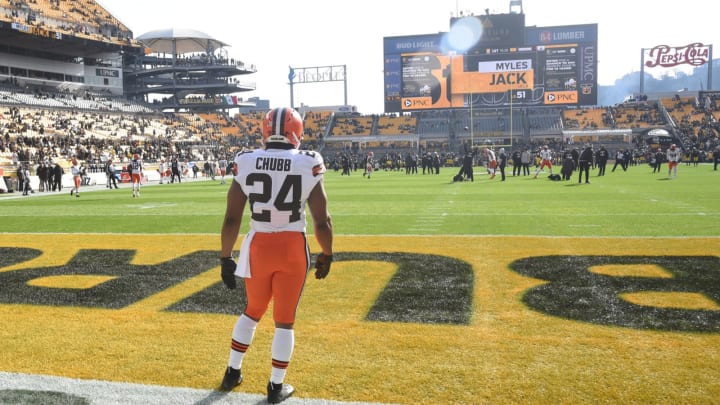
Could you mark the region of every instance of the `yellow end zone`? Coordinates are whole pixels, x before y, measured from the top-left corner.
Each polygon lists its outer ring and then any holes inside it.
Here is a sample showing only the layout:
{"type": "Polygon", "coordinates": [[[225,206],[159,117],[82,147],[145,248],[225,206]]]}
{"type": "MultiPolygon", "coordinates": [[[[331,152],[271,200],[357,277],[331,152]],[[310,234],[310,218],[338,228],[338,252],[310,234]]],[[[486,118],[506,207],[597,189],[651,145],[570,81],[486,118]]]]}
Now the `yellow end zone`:
{"type": "MultiPolygon", "coordinates": [[[[447,256],[468,262],[476,272],[471,325],[432,325],[367,321],[363,319],[396,269],[392,264],[364,261],[335,263],[328,279],[320,281],[309,278],[298,313],[295,350],[286,381],[298,387],[298,396],[346,401],[410,403],[626,402],[707,403],[720,398],[720,334],[641,330],[584,323],[546,315],[527,307],[521,300],[528,289],[547,283],[509,270],[509,264],[520,259],[557,255],[642,255],[715,256],[720,249],[720,238],[643,239],[438,236],[426,237],[370,236],[337,236],[335,252],[403,252],[447,256]]],[[[219,266],[122,309],[103,309],[0,304],[1,339],[4,355],[0,357],[1,371],[170,386],[211,389],[218,386],[225,366],[235,315],[164,312],[165,308],[220,281],[219,266]]],[[[130,241],[122,235],[13,235],[0,246],[40,249],[44,254],[31,261],[4,268],[0,272],[66,264],[80,249],[136,249],[133,264],[156,264],[199,250],[219,250],[219,236],[136,235],[130,241]]],[[[235,391],[263,393],[269,376],[272,323],[267,316],[260,325],[244,363],[245,382],[235,391]]],[[[643,305],[718,309],[696,295],[654,295],[642,298],[638,294],[627,297],[643,305]]],[[[603,268],[593,270],[615,276],[663,277],[652,267],[637,266],[631,269],[603,268]]],[[[45,286],[87,287],[101,280],[71,279],[35,280],[45,286]]]]}

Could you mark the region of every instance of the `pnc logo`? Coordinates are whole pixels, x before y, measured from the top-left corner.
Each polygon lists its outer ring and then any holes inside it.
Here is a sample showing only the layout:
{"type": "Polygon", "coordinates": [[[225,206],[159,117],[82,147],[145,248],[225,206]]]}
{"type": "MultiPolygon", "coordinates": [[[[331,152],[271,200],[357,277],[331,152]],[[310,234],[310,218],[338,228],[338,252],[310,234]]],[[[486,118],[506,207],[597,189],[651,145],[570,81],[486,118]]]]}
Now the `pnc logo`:
{"type": "Polygon", "coordinates": [[[432,99],[429,97],[414,97],[412,98],[403,98],[402,101],[403,107],[406,109],[413,109],[432,108],[432,99]]]}
{"type": "Polygon", "coordinates": [[[547,92],[545,95],[545,104],[576,104],[578,101],[578,95],[577,91],[558,91],[556,92],[547,92]]]}

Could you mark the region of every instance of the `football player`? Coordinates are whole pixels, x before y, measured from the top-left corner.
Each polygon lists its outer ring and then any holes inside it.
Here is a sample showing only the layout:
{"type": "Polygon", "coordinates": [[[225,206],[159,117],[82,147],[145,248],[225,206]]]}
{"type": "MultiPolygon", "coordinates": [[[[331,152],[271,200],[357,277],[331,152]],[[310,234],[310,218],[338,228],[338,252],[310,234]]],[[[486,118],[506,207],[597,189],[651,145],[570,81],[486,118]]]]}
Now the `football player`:
{"type": "Polygon", "coordinates": [[[133,198],[140,197],[140,184],[143,172],[143,166],[142,161],[139,154],[135,153],[131,161],[128,166],[131,170],[131,176],[132,186],[133,198]]]}
{"type": "Polygon", "coordinates": [[[323,180],[326,169],[322,156],[318,152],[298,150],[304,129],[301,116],[292,108],[274,108],[265,115],[262,126],[264,148],[240,152],[235,159],[236,174],[228,191],[226,212],[221,231],[221,277],[226,286],[233,290],[236,286],[235,275],[244,278],[247,300],[246,307],[234,326],[227,368],[221,386],[222,390],[231,390],[242,381],[241,367],[244,355],[252,342],[256,328],[272,300],[275,329],[271,350],[272,362],[267,392],[268,403],[278,403],[291,396],[295,389],[284,381],[294,347],[294,325],[296,312],[310,266],[309,250],[305,234],[306,230],[305,206],[308,205],[313,220],[315,237],[322,251],[315,260],[315,278],[322,279],[328,275],[333,257],[333,232],[323,180]],[[236,264],[231,255],[238,236],[245,207],[248,202],[250,211],[250,231],[244,238],[236,264]]]}
{"type": "Polygon", "coordinates": [[[375,161],[374,160],[374,154],[371,150],[367,155],[365,165],[365,171],[362,176],[367,176],[368,179],[370,179],[371,175],[374,170],[375,161]]]}
{"type": "Polygon", "coordinates": [[[672,178],[677,176],[677,167],[680,161],[681,156],[679,147],[677,148],[676,144],[672,144],[669,148],[666,153],[666,158],[668,162],[668,176],[669,178],[672,174],[672,178]]]}
{"type": "Polygon", "coordinates": [[[81,170],[80,165],[76,157],[72,157],[71,162],[71,173],[73,177],[73,183],[74,187],[71,189],[70,194],[72,197],[73,193],[76,197],[80,197],[79,193],[81,184],[81,170]]]}
{"type": "Polygon", "coordinates": [[[537,169],[533,178],[537,179],[539,172],[542,171],[544,167],[548,167],[550,175],[553,175],[552,168],[552,159],[553,157],[552,150],[549,149],[547,145],[543,145],[540,152],[540,156],[541,162],[537,169]]]}
{"type": "Polygon", "coordinates": [[[494,179],[496,175],[496,169],[498,163],[494,151],[486,147],[483,147],[482,150],[483,155],[487,158],[487,170],[490,175],[489,179],[494,179]]]}

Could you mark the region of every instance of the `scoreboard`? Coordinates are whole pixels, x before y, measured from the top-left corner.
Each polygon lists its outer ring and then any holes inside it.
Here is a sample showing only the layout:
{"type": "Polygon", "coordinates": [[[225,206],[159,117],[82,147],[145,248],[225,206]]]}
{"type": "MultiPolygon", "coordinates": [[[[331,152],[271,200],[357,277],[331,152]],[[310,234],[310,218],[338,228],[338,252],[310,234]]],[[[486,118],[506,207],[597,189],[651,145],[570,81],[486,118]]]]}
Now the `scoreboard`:
{"type": "MultiPolygon", "coordinates": [[[[550,27],[519,27],[515,24],[511,30],[522,30],[524,40],[517,44],[516,35],[507,35],[512,41],[481,41],[475,46],[461,53],[449,50],[446,44],[447,33],[416,36],[384,38],[385,112],[403,112],[430,109],[503,107],[508,106],[544,106],[555,105],[588,106],[597,104],[597,24],[550,27]]],[[[495,24],[492,32],[510,32],[495,24]]]]}

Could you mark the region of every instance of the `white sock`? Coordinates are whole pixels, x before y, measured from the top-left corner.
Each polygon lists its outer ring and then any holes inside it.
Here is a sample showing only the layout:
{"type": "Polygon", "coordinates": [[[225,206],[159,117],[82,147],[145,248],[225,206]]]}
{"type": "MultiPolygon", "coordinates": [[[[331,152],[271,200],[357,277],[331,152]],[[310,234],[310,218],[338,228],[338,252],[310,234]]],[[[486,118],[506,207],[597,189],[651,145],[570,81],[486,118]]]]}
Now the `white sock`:
{"type": "Polygon", "coordinates": [[[294,347],[294,329],[288,329],[276,328],[272,344],[272,367],[270,381],[275,384],[282,384],[284,380],[294,347]]]}
{"type": "Polygon", "coordinates": [[[228,363],[229,366],[233,368],[240,369],[242,365],[242,361],[246,351],[252,342],[253,340],[257,324],[257,322],[243,314],[238,319],[233,329],[231,347],[228,363]]]}

